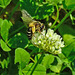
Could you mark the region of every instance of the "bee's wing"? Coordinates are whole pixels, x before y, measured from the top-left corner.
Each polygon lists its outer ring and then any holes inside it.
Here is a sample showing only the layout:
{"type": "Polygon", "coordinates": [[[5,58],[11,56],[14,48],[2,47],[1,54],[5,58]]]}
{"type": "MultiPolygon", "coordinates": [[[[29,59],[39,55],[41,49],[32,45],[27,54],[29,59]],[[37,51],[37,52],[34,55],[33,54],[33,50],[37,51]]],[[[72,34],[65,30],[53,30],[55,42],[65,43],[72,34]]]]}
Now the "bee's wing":
{"type": "Polygon", "coordinates": [[[24,9],[20,12],[22,12],[22,19],[24,23],[24,24],[28,24],[33,21],[33,19],[29,13],[25,10],[24,9]]]}

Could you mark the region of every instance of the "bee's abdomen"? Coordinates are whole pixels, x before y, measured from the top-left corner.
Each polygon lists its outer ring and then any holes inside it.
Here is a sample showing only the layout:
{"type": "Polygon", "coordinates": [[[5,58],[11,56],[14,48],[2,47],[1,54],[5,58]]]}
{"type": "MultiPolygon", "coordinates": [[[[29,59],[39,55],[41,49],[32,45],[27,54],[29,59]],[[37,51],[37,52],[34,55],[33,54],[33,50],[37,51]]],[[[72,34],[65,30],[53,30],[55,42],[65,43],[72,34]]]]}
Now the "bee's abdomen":
{"type": "Polygon", "coordinates": [[[29,27],[27,33],[27,37],[28,35],[29,41],[32,37],[32,29],[33,28],[29,27]]]}

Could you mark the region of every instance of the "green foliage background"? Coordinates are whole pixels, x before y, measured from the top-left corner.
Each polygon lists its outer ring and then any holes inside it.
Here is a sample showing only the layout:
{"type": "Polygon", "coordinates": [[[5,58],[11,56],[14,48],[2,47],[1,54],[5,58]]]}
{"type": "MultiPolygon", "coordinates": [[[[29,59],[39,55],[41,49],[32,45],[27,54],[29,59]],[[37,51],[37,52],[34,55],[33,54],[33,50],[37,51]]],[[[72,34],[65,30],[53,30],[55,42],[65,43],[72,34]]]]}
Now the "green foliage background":
{"type": "Polygon", "coordinates": [[[0,75],[75,75],[75,0],[40,0],[0,0],[0,75]],[[64,43],[65,41],[65,46],[62,50],[62,53],[57,55],[54,55],[49,53],[43,52],[44,51],[36,47],[32,44],[28,38],[26,33],[27,29],[26,25],[24,24],[21,18],[21,12],[19,12],[23,9],[24,9],[31,15],[33,19],[38,20],[44,23],[46,27],[46,28],[50,28],[54,30],[56,32],[62,36],[64,43]],[[52,22],[52,26],[51,27],[47,25],[51,22],[52,22]],[[60,12],[61,9],[64,12],[60,12]],[[65,12],[65,17],[64,15],[65,12]]]}

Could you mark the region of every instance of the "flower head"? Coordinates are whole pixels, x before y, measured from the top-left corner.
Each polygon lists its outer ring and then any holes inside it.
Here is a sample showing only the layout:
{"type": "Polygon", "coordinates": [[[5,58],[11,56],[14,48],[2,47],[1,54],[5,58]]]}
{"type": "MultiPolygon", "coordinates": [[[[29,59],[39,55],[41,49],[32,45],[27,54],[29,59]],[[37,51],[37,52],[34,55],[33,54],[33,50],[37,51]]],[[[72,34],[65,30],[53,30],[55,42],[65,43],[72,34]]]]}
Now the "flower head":
{"type": "Polygon", "coordinates": [[[39,48],[51,53],[56,54],[58,54],[62,52],[62,49],[60,48],[64,47],[64,40],[63,42],[61,36],[56,33],[53,33],[55,32],[51,29],[48,29],[46,34],[46,30],[44,30],[40,33],[35,33],[34,36],[33,35],[31,40],[32,44],[39,48]]]}

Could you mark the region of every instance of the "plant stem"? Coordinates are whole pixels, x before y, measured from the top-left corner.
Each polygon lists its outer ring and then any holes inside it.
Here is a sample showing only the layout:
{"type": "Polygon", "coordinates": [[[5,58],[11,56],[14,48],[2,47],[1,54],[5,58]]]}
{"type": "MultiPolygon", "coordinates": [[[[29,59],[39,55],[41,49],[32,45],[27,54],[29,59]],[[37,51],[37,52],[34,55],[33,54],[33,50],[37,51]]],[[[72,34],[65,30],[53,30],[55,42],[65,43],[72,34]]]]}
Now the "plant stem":
{"type": "Polygon", "coordinates": [[[5,11],[4,7],[1,12],[0,10],[0,15],[5,11]]]}
{"type": "Polygon", "coordinates": [[[8,20],[10,20],[14,13],[18,7],[20,3],[20,1],[18,1],[16,5],[12,11],[12,12],[9,17],[8,20]]]}
{"type": "Polygon", "coordinates": [[[50,28],[53,28],[58,20],[59,16],[59,12],[57,4],[55,4],[57,11],[57,17],[53,24],[50,28]]]}
{"type": "Polygon", "coordinates": [[[31,57],[30,58],[35,64],[35,60],[31,57]]]}
{"type": "Polygon", "coordinates": [[[40,63],[44,56],[44,51],[41,56],[35,65],[33,69],[34,70],[32,70],[30,75],[32,75],[35,69],[39,63],[40,63]]]}
{"type": "Polygon", "coordinates": [[[9,68],[9,75],[11,74],[12,64],[12,59],[10,53],[8,52],[9,59],[10,63],[9,68]]]}
{"type": "Polygon", "coordinates": [[[11,33],[10,33],[9,37],[10,36],[14,34],[20,30],[24,27],[26,27],[24,25],[22,26],[16,30],[11,33]]]}
{"type": "Polygon", "coordinates": [[[66,19],[75,9],[73,8],[74,9],[70,9],[72,10],[68,13],[66,15],[60,22],[56,27],[54,30],[55,32],[56,30],[66,19]]]}

